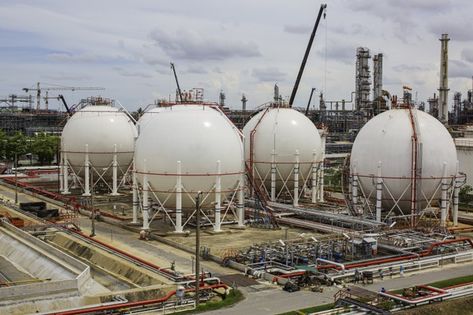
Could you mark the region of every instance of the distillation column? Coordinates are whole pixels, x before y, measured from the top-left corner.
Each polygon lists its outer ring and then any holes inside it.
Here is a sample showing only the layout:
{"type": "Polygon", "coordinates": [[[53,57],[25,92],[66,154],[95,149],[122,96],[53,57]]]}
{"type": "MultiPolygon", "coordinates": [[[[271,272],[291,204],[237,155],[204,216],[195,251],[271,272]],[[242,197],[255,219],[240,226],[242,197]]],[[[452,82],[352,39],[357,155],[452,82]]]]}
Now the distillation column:
{"type": "Polygon", "coordinates": [[[441,43],[441,53],[440,76],[439,97],[439,114],[438,118],[443,124],[448,125],[448,90],[449,92],[448,83],[448,40],[449,42],[448,34],[442,34],[440,39],[441,43]]]}

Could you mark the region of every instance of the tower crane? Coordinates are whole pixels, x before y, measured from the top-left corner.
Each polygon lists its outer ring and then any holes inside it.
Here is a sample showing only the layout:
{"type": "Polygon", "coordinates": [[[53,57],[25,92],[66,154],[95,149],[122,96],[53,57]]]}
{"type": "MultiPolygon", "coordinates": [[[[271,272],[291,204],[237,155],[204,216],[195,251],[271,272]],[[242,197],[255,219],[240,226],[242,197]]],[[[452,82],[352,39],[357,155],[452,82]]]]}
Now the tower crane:
{"type": "Polygon", "coordinates": [[[26,92],[27,93],[30,91],[36,91],[37,95],[36,96],[36,110],[40,110],[41,91],[45,91],[46,92],[45,103],[45,108],[47,111],[48,107],[48,91],[53,91],[51,90],[57,91],[68,90],[72,91],[81,90],[105,90],[105,88],[101,87],[72,87],[64,86],[50,87],[46,87],[44,88],[40,87],[40,82],[37,82],[36,87],[37,88],[23,88],[22,90],[26,92]]]}

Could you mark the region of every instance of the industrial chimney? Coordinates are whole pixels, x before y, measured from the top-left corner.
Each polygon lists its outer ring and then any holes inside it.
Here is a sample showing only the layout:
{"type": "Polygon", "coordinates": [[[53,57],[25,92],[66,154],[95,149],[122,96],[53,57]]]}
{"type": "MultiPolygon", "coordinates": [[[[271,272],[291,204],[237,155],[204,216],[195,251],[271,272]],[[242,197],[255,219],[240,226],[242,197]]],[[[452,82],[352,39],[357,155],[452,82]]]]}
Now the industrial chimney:
{"type": "Polygon", "coordinates": [[[448,83],[448,40],[449,42],[448,34],[442,34],[440,39],[441,43],[441,54],[440,77],[440,85],[438,90],[439,92],[439,113],[438,118],[444,125],[448,125],[448,90],[449,92],[448,83]]]}

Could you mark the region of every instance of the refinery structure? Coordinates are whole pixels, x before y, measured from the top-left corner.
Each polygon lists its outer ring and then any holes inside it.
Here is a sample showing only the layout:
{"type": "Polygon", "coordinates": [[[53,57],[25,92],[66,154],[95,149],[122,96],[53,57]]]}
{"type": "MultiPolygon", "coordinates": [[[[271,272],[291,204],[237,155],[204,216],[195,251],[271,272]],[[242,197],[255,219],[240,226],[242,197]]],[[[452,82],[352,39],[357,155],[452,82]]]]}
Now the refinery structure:
{"type": "MultiPolygon", "coordinates": [[[[414,102],[410,86],[399,86],[402,96],[383,88],[383,52],[373,53],[367,46],[354,50],[354,90],[349,99],[329,100],[313,89],[307,104],[293,105],[321,19],[325,18],[326,4],[321,6],[289,100],[282,98],[277,83],[270,101],[254,109],[247,109],[248,95],[242,94],[241,106],[227,107],[223,90],[217,102],[207,101],[201,87],[182,91],[176,66],[170,63],[176,86],[174,99],[157,101],[138,112],[130,112],[117,100],[96,96],[86,97],[76,104],[69,104],[59,91],[99,91],[101,87],[44,86],[41,82],[17,95],[12,94],[1,99],[0,127],[8,136],[48,134],[59,137],[50,165],[32,165],[33,157],[14,155],[14,160],[4,164],[0,178],[0,314],[166,314],[223,304],[243,293],[248,299],[241,303],[252,303],[250,294],[306,294],[308,299],[332,303],[326,310],[313,310],[313,314],[387,314],[435,302],[471,296],[473,288],[472,272],[461,275],[470,280],[442,286],[418,279],[433,273],[441,280],[449,279],[448,271],[467,270],[473,266],[473,213],[471,192],[473,184],[473,90],[466,91],[467,98],[449,90],[448,64],[449,34],[439,34],[440,65],[437,91],[425,102],[414,102]],[[50,99],[62,102],[63,110],[50,110],[50,99]],[[318,98],[317,110],[310,105],[318,98]]],[[[281,312],[297,309],[285,304],[281,312]]]]}

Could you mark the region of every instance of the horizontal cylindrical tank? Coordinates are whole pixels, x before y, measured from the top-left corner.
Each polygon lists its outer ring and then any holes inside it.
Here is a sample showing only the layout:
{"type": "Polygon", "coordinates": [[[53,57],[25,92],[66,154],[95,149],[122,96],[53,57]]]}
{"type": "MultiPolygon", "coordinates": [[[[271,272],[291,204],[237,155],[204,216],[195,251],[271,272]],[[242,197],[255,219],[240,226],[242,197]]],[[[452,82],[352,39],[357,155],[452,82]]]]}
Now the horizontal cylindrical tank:
{"type": "Polygon", "coordinates": [[[413,123],[410,117],[409,109],[400,108],[387,111],[376,116],[367,122],[365,126],[360,130],[353,145],[350,162],[352,175],[357,175],[362,188],[365,195],[376,196],[372,193],[375,189],[378,165],[381,165],[381,176],[386,187],[383,187],[383,205],[388,211],[392,208],[396,212],[395,200],[399,200],[398,204],[405,214],[410,213],[412,167],[415,151],[417,151],[418,159],[417,199],[421,207],[426,205],[425,199],[436,201],[439,197],[442,189],[438,189],[444,170],[445,164],[447,177],[452,177],[456,175],[457,154],[453,140],[446,128],[437,119],[422,111],[412,109],[413,123]],[[417,135],[417,150],[414,149],[414,128],[417,135]]]}
{"type": "MultiPolygon", "coordinates": [[[[246,162],[250,162],[250,149],[251,139],[253,136],[253,164],[262,180],[263,179],[268,190],[270,189],[271,179],[268,175],[271,169],[271,165],[274,157],[274,161],[277,166],[276,190],[280,190],[287,178],[287,188],[292,190],[292,178],[289,178],[293,170],[297,155],[300,163],[299,168],[299,173],[306,177],[309,172],[314,161],[320,162],[322,158],[322,142],[318,131],[314,124],[305,115],[291,108],[280,108],[276,107],[262,110],[248,121],[243,130],[246,162]]],[[[301,178],[298,185],[302,186],[305,178],[301,178]]]]}
{"type": "Polygon", "coordinates": [[[148,186],[150,198],[159,199],[159,203],[166,207],[176,207],[176,189],[180,181],[182,189],[182,208],[195,209],[195,197],[200,190],[203,194],[202,207],[210,206],[215,199],[215,189],[218,175],[220,178],[220,190],[223,195],[228,195],[237,190],[240,178],[243,171],[243,150],[241,138],[235,126],[219,111],[211,106],[192,104],[181,104],[162,108],[157,115],[144,115],[145,120],[136,144],[135,157],[135,164],[138,180],[143,186],[144,175],[147,174],[148,186]]]}
{"type": "MultiPolygon", "coordinates": [[[[111,165],[113,161],[113,157],[116,151],[119,168],[126,172],[133,158],[134,146],[134,142],[137,135],[136,127],[130,117],[124,112],[114,107],[107,105],[88,105],[73,114],[64,127],[61,138],[61,153],[67,158],[67,162],[78,176],[82,176],[84,172],[84,168],[87,151],[90,164],[105,179],[110,178],[112,173],[111,170],[107,170],[111,165]]],[[[97,175],[95,179],[98,180],[97,175]]]]}

